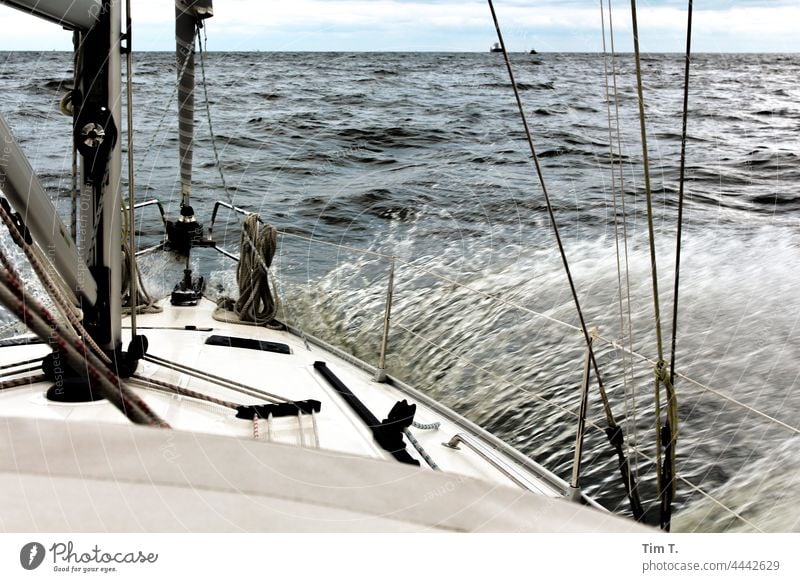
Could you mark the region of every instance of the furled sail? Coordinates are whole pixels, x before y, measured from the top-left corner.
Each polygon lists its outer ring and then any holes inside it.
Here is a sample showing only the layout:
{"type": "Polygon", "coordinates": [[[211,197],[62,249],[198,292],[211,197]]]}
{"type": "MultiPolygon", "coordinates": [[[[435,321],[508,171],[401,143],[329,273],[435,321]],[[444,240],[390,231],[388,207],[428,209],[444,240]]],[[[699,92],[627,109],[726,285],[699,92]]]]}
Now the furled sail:
{"type": "Polygon", "coordinates": [[[191,193],[194,121],[194,92],[195,84],[194,57],[195,37],[200,21],[213,15],[212,0],[177,0],[176,5],[176,51],[178,75],[179,135],[179,151],[181,186],[181,206],[188,206],[191,193]]]}

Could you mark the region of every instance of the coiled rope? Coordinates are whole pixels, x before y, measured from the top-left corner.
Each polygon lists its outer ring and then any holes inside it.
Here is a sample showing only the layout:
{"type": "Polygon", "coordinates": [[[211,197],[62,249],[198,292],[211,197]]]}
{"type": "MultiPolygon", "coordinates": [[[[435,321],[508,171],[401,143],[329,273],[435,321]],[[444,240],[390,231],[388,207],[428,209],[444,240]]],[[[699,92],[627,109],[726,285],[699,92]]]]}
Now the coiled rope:
{"type": "Polygon", "coordinates": [[[218,303],[221,308],[234,311],[240,321],[260,326],[274,325],[278,307],[277,293],[273,293],[270,285],[269,272],[277,247],[277,229],[271,225],[261,225],[257,214],[250,214],[245,219],[241,229],[240,248],[240,258],[237,270],[237,282],[239,290],[239,298],[235,301],[226,297],[221,298],[218,303]]]}

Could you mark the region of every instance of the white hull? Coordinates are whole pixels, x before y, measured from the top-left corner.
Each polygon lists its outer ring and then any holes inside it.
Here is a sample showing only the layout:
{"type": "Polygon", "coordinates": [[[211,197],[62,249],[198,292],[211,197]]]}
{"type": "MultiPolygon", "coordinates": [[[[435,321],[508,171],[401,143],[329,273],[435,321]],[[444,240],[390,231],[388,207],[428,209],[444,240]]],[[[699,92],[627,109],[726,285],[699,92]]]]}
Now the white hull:
{"type": "MultiPolygon", "coordinates": [[[[151,343],[147,353],[293,400],[315,399],[321,403],[320,413],[257,421],[235,418],[236,411],[182,395],[171,394],[127,383],[173,430],[135,427],[107,401],[69,404],[51,402],[44,396],[52,381],[0,390],[3,429],[8,438],[0,442],[1,526],[5,531],[276,531],[640,531],[640,525],[563,499],[568,485],[512,450],[487,437],[478,427],[400,384],[374,382],[366,364],[348,360],[291,332],[218,321],[212,317],[216,305],[205,299],[196,307],[172,307],[165,300],[163,313],[139,315],[136,322],[151,343]],[[441,424],[437,430],[410,430],[441,470],[433,471],[406,438],[408,453],[420,462],[420,468],[399,462],[379,446],[367,426],[313,367],[320,360],[381,420],[396,402],[405,398],[417,405],[415,421],[441,424]],[[291,354],[205,344],[212,334],[288,344],[291,354]],[[473,445],[453,449],[442,445],[458,434],[473,445]]],[[[138,371],[141,375],[242,404],[266,403],[261,399],[143,360],[138,371]]],[[[48,354],[46,344],[0,347],[0,366],[48,354]]]]}

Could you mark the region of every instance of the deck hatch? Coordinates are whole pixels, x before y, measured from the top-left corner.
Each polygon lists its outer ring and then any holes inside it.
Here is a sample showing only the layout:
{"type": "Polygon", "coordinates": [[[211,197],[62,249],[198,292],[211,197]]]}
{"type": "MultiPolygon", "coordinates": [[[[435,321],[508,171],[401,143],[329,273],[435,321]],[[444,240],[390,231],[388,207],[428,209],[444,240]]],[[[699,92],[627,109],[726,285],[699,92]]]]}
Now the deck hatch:
{"type": "Polygon", "coordinates": [[[249,338],[244,338],[231,336],[215,335],[211,335],[205,341],[205,345],[222,346],[285,354],[291,354],[291,348],[286,344],[249,338]]]}

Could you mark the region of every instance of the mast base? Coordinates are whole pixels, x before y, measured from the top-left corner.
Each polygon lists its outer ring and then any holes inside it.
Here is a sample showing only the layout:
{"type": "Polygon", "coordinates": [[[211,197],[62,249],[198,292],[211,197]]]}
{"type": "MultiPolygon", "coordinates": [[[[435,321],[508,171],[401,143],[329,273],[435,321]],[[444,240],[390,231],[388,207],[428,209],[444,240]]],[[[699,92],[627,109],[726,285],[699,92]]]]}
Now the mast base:
{"type": "Polygon", "coordinates": [[[171,248],[183,255],[188,255],[192,246],[198,246],[202,245],[204,233],[204,226],[196,221],[193,208],[189,205],[182,205],[180,212],[180,218],[176,221],[166,221],[167,239],[171,248]]]}

